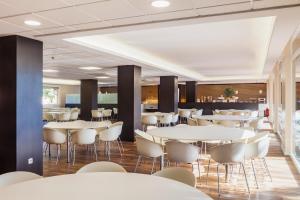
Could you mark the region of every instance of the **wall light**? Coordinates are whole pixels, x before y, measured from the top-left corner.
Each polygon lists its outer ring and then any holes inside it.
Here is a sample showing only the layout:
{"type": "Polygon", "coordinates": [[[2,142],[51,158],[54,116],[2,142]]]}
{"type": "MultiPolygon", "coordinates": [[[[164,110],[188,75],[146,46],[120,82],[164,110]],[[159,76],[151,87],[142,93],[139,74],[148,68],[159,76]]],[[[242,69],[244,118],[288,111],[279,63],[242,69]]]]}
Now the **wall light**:
{"type": "Polygon", "coordinates": [[[111,77],[108,76],[99,76],[95,78],[99,79],[107,79],[111,77]]]}
{"type": "Polygon", "coordinates": [[[262,94],[264,92],[261,90],[259,90],[259,94],[262,94]]]}
{"type": "Polygon", "coordinates": [[[79,67],[79,69],[88,70],[99,70],[103,68],[97,67],[89,66],[87,67],[79,67]]]}

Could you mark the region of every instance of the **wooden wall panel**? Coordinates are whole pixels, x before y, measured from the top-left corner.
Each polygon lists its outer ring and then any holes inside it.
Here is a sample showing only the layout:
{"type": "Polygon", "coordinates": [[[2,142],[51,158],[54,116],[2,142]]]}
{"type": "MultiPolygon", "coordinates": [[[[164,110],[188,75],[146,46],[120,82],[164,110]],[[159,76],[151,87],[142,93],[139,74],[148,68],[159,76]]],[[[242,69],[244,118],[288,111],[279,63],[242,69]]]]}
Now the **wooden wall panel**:
{"type": "Polygon", "coordinates": [[[239,97],[239,101],[246,101],[250,99],[251,98],[266,98],[267,95],[266,90],[267,88],[265,83],[243,83],[241,84],[207,84],[203,85],[199,84],[197,86],[197,99],[200,99],[202,95],[203,96],[212,96],[214,100],[215,99],[221,95],[223,95],[224,89],[228,87],[238,91],[238,95],[234,95],[239,97]],[[259,93],[259,90],[262,90],[262,94],[259,93]]]}
{"type": "Polygon", "coordinates": [[[158,85],[155,85],[151,86],[142,86],[142,102],[144,103],[153,104],[157,104],[158,102],[158,85]]]}

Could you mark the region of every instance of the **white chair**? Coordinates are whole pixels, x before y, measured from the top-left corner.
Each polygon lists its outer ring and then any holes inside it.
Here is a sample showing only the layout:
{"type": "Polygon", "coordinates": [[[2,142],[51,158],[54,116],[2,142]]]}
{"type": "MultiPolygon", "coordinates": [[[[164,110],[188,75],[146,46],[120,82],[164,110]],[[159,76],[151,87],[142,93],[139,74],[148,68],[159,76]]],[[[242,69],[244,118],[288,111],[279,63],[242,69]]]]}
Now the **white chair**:
{"type": "Polygon", "coordinates": [[[232,115],[233,112],[232,111],[222,110],[218,113],[221,115],[232,115]]]}
{"type": "MultiPolygon", "coordinates": [[[[119,121],[117,122],[116,122],[110,125],[109,127],[111,127],[121,125],[123,129],[123,126],[124,122],[123,121],[119,121]]],[[[121,135],[118,137],[117,143],[118,141],[121,147],[122,151],[123,153],[124,151],[124,149],[122,141],[120,137],[121,135]]]]}
{"type": "MultiPolygon", "coordinates": [[[[136,144],[137,148],[138,158],[134,172],[136,172],[138,167],[140,163],[143,158],[150,158],[154,161],[152,161],[152,164],[151,175],[153,172],[156,161],[157,158],[164,156],[164,152],[162,147],[161,145],[154,142],[153,143],[153,138],[150,136],[149,138],[147,135],[143,135],[147,137],[144,137],[136,136],[136,144]]],[[[136,129],[135,133],[136,132],[138,134],[136,129]]]]}
{"type": "Polygon", "coordinates": [[[196,179],[195,175],[191,172],[185,169],[181,168],[167,168],[152,174],[155,176],[157,176],[162,177],[174,180],[188,185],[194,187],[196,186],[196,179]]]}
{"type": "Polygon", "coordinates": [[[151,125],[152,126],[157,126],[158,122],[158,120],[156,116],[152,115],[145,115],[147,116],[142,116],[142,120],[143,130],[147,131],[145,130],[147,130],[147,126],[151,125]]]}
{"type": "Polygon", "coordinates": [[[70,116],[70,120],[72,120],[73,121],[78,120],[79,112],[80,111],[72,111],[70,116]]]}
{"type": "Polygon", "coordinates": [[[0,175],[0,188],[3,187],[18,183],[19,183],[32,180],[43,178],[42,176],[36,174],[31,172],[21,171],[14,171],[16,172],[11,172],[0,175]]]}
{"type": "Polygon", "coordinates": [[[165,114],[159,118],[159,125],[160,127],[169,126],[171,125],[172,119],[173,118],[172,114],[165,114]]]}
{"type": "Polygon", "coordinates": [[[76,145],[93,145],[94,147],[94,151],[96,162],[97,160],[97,150],[95,142],[96,142],[96,137],[97,131],[93,129],[83,129],[78,131],[77,131],[73,133],[71,138],[72,138],[73,158],[73,166],[75,163],[76,149],[76,145]]]}
{"type": "Polygon", "coordinates": [[[192,111],[191,115],[200,116],[202,116],[203,111],[201,108],[200,110],[192,111]]]}
{"type": "Polygon", "coordinates": [[[187,124],[190,126],[198,126],[197,120],[192,118],[187,118],[187,124]]]}
{"type": "Polygon", "coordinates": [[[58,114],[58,121],[65,122],[66,121],[70,121],[71,113],[69,112],[64,113],[58,114]]]}
{"type": "Polygon", "coordinates": [[[117,144],[119,151],[119,152],[122,157],[122,154],[121,149],[118,140],[119,136],[120,137],[122,130],[122,124],[117,124],[119,125],[110,126],[109,128],[102,131],[98,133],[99,137],[99,141],[101,141],[105,142],[105,153],[108,157],[110,161],[111,158],[111,142],[117,142],[117,144]]]}
{"type": "Polygon", "coordinates": [[[67,142],[67,138],[65,133],[55,129],[51,129],[45,128],[43,130],[43,140],[47,145],[45,151],[46,152],[48,147],[49,151],[49,158],[51,158],[51,151],[50,146],[51,144],[55,144],[57,147],[57,154],[56,163],[57,165],[60,157],[61,151],[61,145],[66,143],[67,142]]]}
{"type": "Polygon", "coordinates": [[[199,156],[200,148],[191,144],[179,142],[177,141],[168,141],[170,142],[166,142],[166,152],[168,156],[168,161],[171,162],[175,162],[176,167],[179,165],[177,164],[184,163],[191,164],[192,166],[192,171],[194,171],[194,168],[193,163],[196,162],[198,167],[199,177],[201,177],[200,170],[200,166],[198,158],[199,156]]]}
{"type": "Polygon", "coordinates": [[[54,118],[52,114],[48,113],[43,113],[43,121],[47,121],[47,122],[55,120],[54,119],[54,118]]]}
{"type": "Polygon", "coordinates": [[[271,173],[270,172],[267,164],[265,158],[267,155],[269,149],[270,139],[268,135],[268,133],[260,133],[253,137],[248,139],[246,146],[245,155],[245,160],[249,160],[251,163],[252,168],[255,179],[256,185],[258,189],[259,186],[257,180],[255,167],[254,164],[254,160],[259,159],[257,160],[262,160],[263,164],[264,167],[271,181],[272,181],[271,173]]]}
{"type": "Polygon", "coordinates": [[[103,115],[103,117],[107,119],[111,119],[112,115],[112,110],[110,109],[106,109],[102,111],[103,115]]]}
{"type": "Polygon", "coordinates": [[[238,164],[242,167],[244,174],[246,185],[247,185],[248,193],[250,193],[250,191],[246,174],[244,164],[245,147],[246,147],[244,143],[229,143],[231,144],[220,145],[215,147],[211,149],[210,156],[211,154],[211,158],[209,161],[207,173],[207,182],[208,180],[208,176],[210,167],[211,159],[213,159],[216,163],[217,161],[217,166],[218,186],[218,191],[220,197],[220,180],[219,169],[219,165],[233,165],[238,164]]]}
{"type": "Polygon", "coordinates": [[[177,125],[179,117],[179,114],[173,114],[172,119],[171,125],[172,124],[173,125],[177,125]]]}
{"type": "Polygon", "coordinates": [[[100,162],[96,162],[88,164],[80,168],[76,173],[82,173],[99,172],[121,172],[126,173],[127,171],[120,165],[116,163],[110,162],[102,161],[100,162]]]}
{"type": "Polygon", "coordinates": [[[113,108],[113,113],[115,118],[117,119],[118,115],[118,108],[113,108]]]}
{"type": "Polygon", "coordinates": [[[91,121],[92,119],[92,122],[95,118],[97,121],[103,120],[103,113],[99,110],[93,110],[91,111],[92,117],[91,121]]]}
{"type": "Polygon", "coordinates": [[[238,124],[236,121],[225,120],[223,120],[219,122],[219,125],[226,127],[235,128],[239,125],[238,124]]]}
{"type": "Polygon", "coordinates": [[[191,115],[191,111],[189,110],[179,110],[180,123],[186,122],[187,121],[187,117],[188,119],[191,115]]]}
{"type": "Polygon", "coordinates": [[[198,126],[211,126],[214,124],[212,122],[202,119],[197,119],[197,122],[198,126]]]}

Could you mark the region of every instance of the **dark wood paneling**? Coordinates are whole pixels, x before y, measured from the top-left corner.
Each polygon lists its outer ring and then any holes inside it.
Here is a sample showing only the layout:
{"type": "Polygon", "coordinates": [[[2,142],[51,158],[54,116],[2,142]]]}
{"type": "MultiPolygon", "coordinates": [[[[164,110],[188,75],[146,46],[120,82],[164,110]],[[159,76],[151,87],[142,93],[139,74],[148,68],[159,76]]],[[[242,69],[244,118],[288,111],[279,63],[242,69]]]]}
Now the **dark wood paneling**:
{"type": "Polygon", "coordinates": [[[119,120],[123,121],[124,123],[121,139],[127,141],[134,141],[134,130],[141,127],[141,68],[133,65],[128,66],[119,66],[118,69],[118,116],[119,120]]]}
{"type": "Polygon", "coordinates": [[[266,84],[264,83],[241,83],[239,84],[201,84],[197,85],[197,99],[201,99],[201,96],[212,96],[214,100],[215,99],[221,95],[224,95],[224,89],[227,88],[232,88],[236,91],[238,91],[238,94],[234,95],[239,97],[239,101],[249,101],[250,98],[266,98],[266,84]],[[260,95],[259,90],[263,90],[262,91],[260,95]]]}
{"type": "Polygon", "coordinates": [[[1,123],[0,136],[0,174],[6,172],[19,170],[35,172],[42,175],[43,162],[42,164],[42,107],[41,103],[42,95],[42,54],[43,46],[42,42],[18,36],[7,36],[0,38],[0,66],[1,70],[0,77],[0,119],[1,123]],[[28,161],[29,157],[33,159],[33,164],[29,165],[28,161]]]}
{"type": "Polygon", "coordinates": [[[178,108],[178,78],[175,76],[161,76],[160,79],[159,98],[159,111],[162,112],[177,112],[178,108]]]}
{"type": "Polygon", "coordinates": [[[142,101],[143,103],[154,104],[158,104],[158,85],[152,85],[150,86],[142,86],[142,101]]]}
{"type": "Polygon", "coordinates": [[[196,102],[196,83],[197,85],[196,81],[187,81],[186,84],[186,102],[188,103],[192,103],[196,102]]]}
{"type": "Polygon", "coordinates": [[[186,103],[186,86],[182,84],[178,84],[179,92],[179,102],[184,103],[186,103]]]}
{"type": "Polygon", "coordinates": [[[88,79],[90,80],[81,80],[81,96],[80,94],[81,102],[81,119],[86,120],[90,120],[91,118],[91,110],[96,109],[97,109],[98,105],[97,101],[98,89],[98,81],[96,80],[92,80],[88,79]]]}
{"type": "Polygon", "coordinates": [[[179,108],[192,108],[203,109],[203,114],[206,115],[210,115],[214,113],[212,111],[216,109],[245,109],[254,110],[258,110],[258,103],[180,103],[178,104],[179,108]]]}
{"type": "Polygon", "coordinates": [[[118,90],[117,86],[110,86],[106,87],[99,87],[98,90],[102,93],[117,93],[118,91],[118,90]]]}

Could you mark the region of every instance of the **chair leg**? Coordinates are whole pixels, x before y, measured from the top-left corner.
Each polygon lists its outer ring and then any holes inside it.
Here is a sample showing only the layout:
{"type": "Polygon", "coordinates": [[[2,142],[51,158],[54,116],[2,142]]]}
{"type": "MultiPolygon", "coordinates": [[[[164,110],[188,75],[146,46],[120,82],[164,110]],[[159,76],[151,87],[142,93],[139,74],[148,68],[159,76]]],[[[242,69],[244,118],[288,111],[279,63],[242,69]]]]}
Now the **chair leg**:
{"type": "Polygon", "coordinates": [[[118,140],[121,146],[122,152],[124,152],[124,148],[120,137],[118,137],[118,140]]]}
{"type": "Polygon", "coordinates": [[[110,147],[111,145],[109,141],[108,144],[108,158],[110,162],[111,159],[110,152],[111,154],[110,149],[111,151],[110,147]]]}
{"type": "Polygon", "coordinates": [[[272,177],[267,164],[265,158],[262,158],[264,165],[269,177],[270,177],[271,183],[272,181],[272,177]]]}
{"type": "Polygon", "coordinates": [[[198,169],[199,177],[199,181],[201,179],[201,175],[200,166],[199,159],[197,161],[198,169]]]}
{"type": "Polygon", "coordinates": [[[156,162],[156,158],[153,158],[152,166],[151,173],[152,175],[153,173],[154,167],[156,162]]]}
{"type": "Polygon", "coordinates": [[[219,164],[217,164],[217,171],[218,185],[218,194],[220,197],[220,183],[219,170],[219,164]]]}
{"type": "Polygon", "coordinates": [[[141,160],[141,157],[143,156],[139,155],[138,158],[134,171],[135,172],[136,172],[139,164],[141,160]]]}
{"type": "Polygon", "coordinates": [[[210,167],[211,159],[209,159],[208,167],[207,171],[206,184],[207,186],[208,184],[208,178],[210,167]]]}
{"type": "Polygon", "coordinates": [[[96,161],[98,161],[97,148],[96,143],[94,143],[94,152],[96,161]]]}
{"type": "Polygon", "coordinates": [[[259,185],[258,184],[255,170],[253,161],[251,158],[251,163],[254,176],[257,189],[259,189],[259,185]]]}
{"type": "Polygon", "coordinates": [[[246,183],[248,192],[250,195],[250,191],[248,182],[246,173],[245,168],[243,163],[241,163],[242,168],[243,170],[246,183]]]}
{"type": "Polygon", "coordinates": [[[75,163],[75,155],[76,149],[75,151],[76,145],[74,143],[73,148],[73,167],[75,163]]]}
{"type": "Polygon", "coordinates": [[[56,147],[57,145],[57,152],[56,165],[58,164],[60,153],[60,147],[57,143],[56,147]]]}
{"type": "Polygon", "coordinates": [[[49,153],[48,152],[49,160],[51,160],[51,147],[50,149],[51,145],[49,143],[48,147],[49,153]]]}
{"type": "Polygon", "coordinates": [[[119,151],[121,157],[122,157],[122,153],[119,142],[120,141],[116,140],[119,151]]]}

